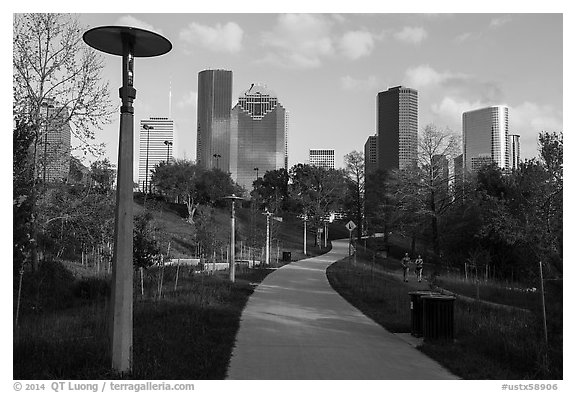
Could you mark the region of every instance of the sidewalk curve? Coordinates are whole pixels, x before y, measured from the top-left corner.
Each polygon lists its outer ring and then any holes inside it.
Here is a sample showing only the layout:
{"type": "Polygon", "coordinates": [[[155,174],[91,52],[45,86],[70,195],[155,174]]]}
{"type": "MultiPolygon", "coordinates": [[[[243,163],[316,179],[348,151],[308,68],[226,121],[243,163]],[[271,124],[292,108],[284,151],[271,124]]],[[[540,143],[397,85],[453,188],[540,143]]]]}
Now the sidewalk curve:
{"type": "Polygon", "coordinates": [[[332,289],[326,277],[326,267],[348,255],[348,240],[333,241],[332,251],[324,255],[291,263],[268,275],[251,296],[243,312],[227,376],[230,379],[265,380],[312,380],[327,379],[331,380],[434,379],[458,379],[439,364],[371,320],[351,305],[332,289]]]}

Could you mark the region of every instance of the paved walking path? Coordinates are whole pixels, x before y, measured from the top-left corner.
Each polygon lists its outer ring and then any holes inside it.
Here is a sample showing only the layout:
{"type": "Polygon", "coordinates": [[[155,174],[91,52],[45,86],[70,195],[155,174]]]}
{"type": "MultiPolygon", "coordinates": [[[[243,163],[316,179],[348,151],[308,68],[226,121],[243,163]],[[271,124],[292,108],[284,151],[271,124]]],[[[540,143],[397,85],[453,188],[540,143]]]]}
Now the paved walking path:
{"type": "Polygon", "coordinates": [[[346,241],[333,241],[333,248],[331,252],[322,256],[291,263],[267,276],[250,298],[242,315],[240,327],[228,372],[228,379],[269,380],[300,380],[311,379],[348,380],[415,379],[457,379],[451,373],[416,349],[368,318],[337,294],[328,283],[325,271],[329,265],[347,255],[349,246],[346,241]]]}

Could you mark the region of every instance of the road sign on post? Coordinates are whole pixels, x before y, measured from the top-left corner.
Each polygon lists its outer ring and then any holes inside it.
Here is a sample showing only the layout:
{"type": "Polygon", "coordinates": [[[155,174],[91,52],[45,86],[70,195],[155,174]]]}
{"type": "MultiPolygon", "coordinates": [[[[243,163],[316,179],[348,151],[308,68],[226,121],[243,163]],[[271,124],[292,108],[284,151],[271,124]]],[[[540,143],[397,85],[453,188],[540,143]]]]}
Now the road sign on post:
{"type": "Polygon", "coordinates": [[[346,225],[346,228],[351,232],[357,227],[355,223],[353,221],[349,221],[346,225]]]}

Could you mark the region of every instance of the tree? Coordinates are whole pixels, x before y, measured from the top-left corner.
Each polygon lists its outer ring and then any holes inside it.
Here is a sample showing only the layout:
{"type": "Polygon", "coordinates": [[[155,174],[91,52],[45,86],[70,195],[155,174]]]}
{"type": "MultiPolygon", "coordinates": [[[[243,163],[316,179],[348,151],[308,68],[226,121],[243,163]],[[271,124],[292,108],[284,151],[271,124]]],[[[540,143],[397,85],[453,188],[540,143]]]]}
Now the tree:
{"type": "Polygon", "coordinates": [[[134,218],[133,249],[133,259],[134,267],[147,268],[156,263],[160,254],[160,247],[154,236],[154,231],[155,229],[152,224],[152,214],[147,211],[142,214],[138,215],[134,218]]]}
{"type": "Polygon", "coordinates": [[[286,209],[289,197],[288,192],[289,175],[287,170],[283,168],[280,169],[266,172],[263,177],[258,178],[254,183],[254,188],[251,194],[254,201],[259,204],[262,209],[267,208],[271,212],[278,215],[286,209]]]}
{"type": "Polygon", "coordinates": [[[388,244],[389,234],[397,225],[398,211],[395,207],[395,202],[393,198],[392,177],[389,171],[379,169],[367,175],[365,183],[365,195],[364,210],[367,232],[371,234],[378,232],[383,232],[385,244],[388,244]]]}
{"type": "Polygon", "coordinates": [[[222,172],[222,170],[215,168],[201,172],[198,187],[198,199],[199,203],[207,205],[219,205],[223,206],[227,203],[221,199],[224,197],[233,194],[240,195],[242,191],[241,187],[234,183],[229,173],[222,172]]]}
{"type": "MultiPolygon", "coordinates": [[[[318,229],[322,227],[322,223],[330,213],[338,210],[341,204],[342,197],[345,193],[345,175],[343,171],[302,164],[297,164],[291,168],[289,173],[291,181],[289,188],[289,196],[294,202],[294,208],[298,214],[306,216],[312,227],[318,229]]],[[[319,245],[319,233],[318,230],[316,240],[319,245]]]]}
{"type": "Polygon", "coordinates": [[[13,113],[17,124],[26,124],[25,130],[30,134],[31,142],[26,160],[33,168],[33,182],[27,196],[31,203],[30,220],[32,241],[31,256],[33,269],[37,270],[38,264],[36,249],[37,226],[35,206],[39,191],[37,176],[39,163],[37,155],[38,145],[42,138],[43,125],[48,124],[54,127],[70,123],[73,135],[85,144],[81,145],[87,151],[97,151],[102,147],[93,144],[94,130],[109,122],[112,110],[107,83],[101,83],[101,72],[103,65],[100,55],[82,42],[83,30],[74,16],[62,14],[15,14],[13,28],[13,113]],[[52,111],[42,109],[53,105],[52,111]]]}
{"type": "Polygon", "coordinates": [[[38,225],[41,230],[38,236],[38,246],[44,255],[50,255],[58,257],[64,256],[72,259],[78,257],[81,250],[93,247],[103,247],[112,242],[114,218],[114,207],[115,203],[113,194],[93,187],[80,185],[71,185],[62,183],[53,185],[46,190],[38,199],[38,225]]]}
{"type": "Polygon", "coordinates": [[[351,181],[350,185],[351,187],[351,202],[354,212],[355,220],[358,226],[357,231],[358,241],[362,238],[363,230],[364,194],[365,190],[364,154],[357,151],[353,151],[344,156],[345,172],[348,177],[351,181]]]}
{"type": "Polygon", "coordinates": [[[30,191],[34,184],[34,168],[28,160],[27,161],[29,149],[33,142],[32,137],[31,126],[22,122],[17,122],[16,126],[13,133],[13,144],[14,148],[13,155],[13,245],[14,254],[13,258],[14,266],[14,272],[18,272],[22,268],[31,247],[31,226],[33,207],[33,200],[30,196],[30,191]]]}
{"type": "Polygon", "coordinates": [[[191,161],[187,160],[175,160],[168,163],[162,162],[156,165],[152,171],[151,184],[162,194],[174,201],[182,201],[186,204],[188,211],[188,222],[194,224],[194,217],[198,204],[199,184],[202,171],[198,166],[191,161]]]}
{"type": "Polygon", "coordinates": [[[115,177],[115,171],[112,165],[107,158],[102,159],[104,160],[95,161],[91,164],[90,169],[90,177],[94,184],[96,188],[105,193],[110,192],[113,186],[115,177]]]}
{"type": "Polygon", "coordinates": [[[460,153],[460,145],[458,137],[453,134],[449,129],[439,129],[434,124],[429,124],[424,127],[418,138],[418,156],[419,166],[421,169],[420,173],[423,177],[422,187],[421,190],[425,193],[424,198],[425,202],[423,212],[429,218],[433,250],[436,256],[440,256],[440,243],[438,227],[439,220],[453,200],[449,191],[449,184],[453,179],[450,178],[448,164],[454,157],[460,153]]]}

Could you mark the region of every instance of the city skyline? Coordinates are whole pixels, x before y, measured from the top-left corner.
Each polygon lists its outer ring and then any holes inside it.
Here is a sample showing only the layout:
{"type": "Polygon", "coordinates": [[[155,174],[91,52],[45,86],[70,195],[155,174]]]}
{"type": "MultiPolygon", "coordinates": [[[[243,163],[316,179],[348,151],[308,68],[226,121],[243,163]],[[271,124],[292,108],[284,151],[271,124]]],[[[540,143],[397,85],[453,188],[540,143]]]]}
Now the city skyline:
{"type": "MultiPolygon", "coordinates": [[[[198,88],[195,76],[203,69],[228,69],[234,73],[232,93],[234,106],[239,95],[250,83],[260,82],[274,87],[279,99],[290,111],[290,132],[288,136],[289,166],[306,161],[309,149],[329,142],[337,153],[335,167],[343,166],[343,155],[353,150],[362,151],[367,137],[376,133],[376,98],[378,93],[401,84],[419,90],[419,129],[430,123],[449,128],[456,134],[462,134],[461,116],[463,112],[487,106],[506,104],[510,109],[510,133],[520,135],[522,143],[521,160],[537,156],[537,136],[540,131],[562,131],[562,14],[186,14],[81,14],[80,20],[91,27],[114,24],[131,25],[157,31],[171,40],[174,46],[173,52],[156,59],[136,59],[135,86],[138,92],[135,104],[135,119],[166,116],[171,106],[180,144],[174,154],[178,158],[196,159],[196,103],[198,88]]],[[[97,140],[107,143],[107,158],[116,163],[118,121],[113,117],[113,123],[97,134],[97,140]]],[[[110,81],[112,101],[116,100],[114,88],[120,85],[117,60],[105,55],[103,78],[110,81]]]]}

